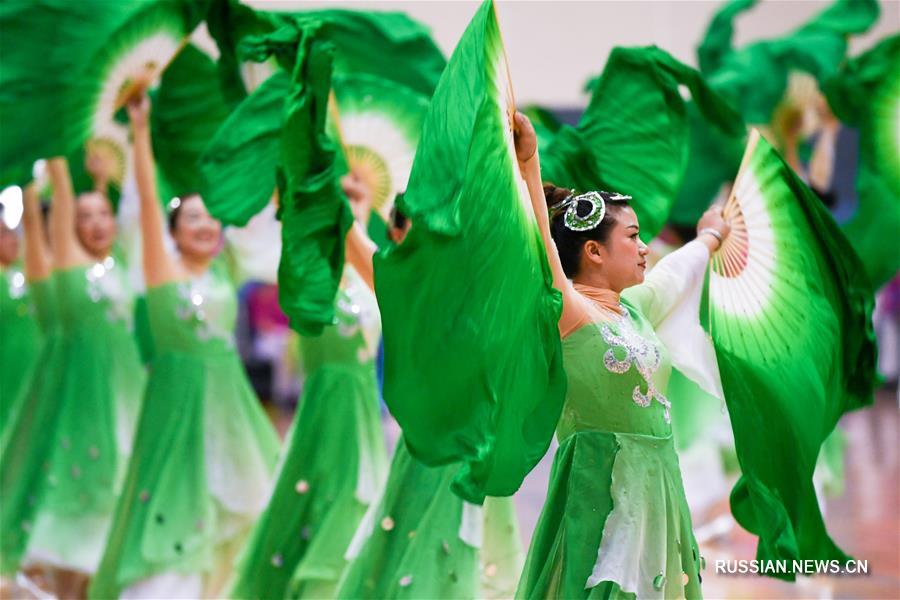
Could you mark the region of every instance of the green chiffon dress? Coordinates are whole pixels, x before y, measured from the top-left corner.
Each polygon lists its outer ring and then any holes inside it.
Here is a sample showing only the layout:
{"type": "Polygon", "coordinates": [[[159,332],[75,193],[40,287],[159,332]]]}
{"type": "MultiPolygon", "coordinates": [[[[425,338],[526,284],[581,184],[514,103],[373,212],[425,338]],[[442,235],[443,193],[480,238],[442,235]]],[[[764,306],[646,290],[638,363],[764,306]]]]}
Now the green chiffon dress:
{"type": "Polygon", "coordinates": [[[29,382],[31,373],[42,346],[41,331],[35,318],[35,314],[29,292],[30,286],[26,285],[24,273],[14,265],[10,267],[4,267],[0,273],[0,354],[0,433],[4,432],[20,395],[29,382]]]}
{"type": "Polygon", "coordinates": [[[152,287],[147,292],[148,313],[155,349],[132,457],[100,567],[89,588],[90,598],[139,597],[152,598],[216,596],[215,588],[266,502],[279,449],[279,438],[252,390],[234,346],[233,331],[237,313],[235,290],[225,274],[215,267],[199,278],[152,287]]]}
{"type": "Polygon", "coordinates": [[[39,367],[32,375],[11,411],[9,425],[0,442],[0,496],[2,503],[0,514],[0,575],[11,576],[18,569],[27,546],[35,512],[47,486],[47,456],[52,453],[52,437],[47,434],[55,430],[58,416],[58,386],[64,366],[61,350],[63,336],[53,277],[29,284],[29,290],[36,317],[44,342],[37,360],[39,367]]]}
{"type": "Polygon", "coordinates": [[[659,263],[643,284],[624,291],[617,316],[597,308],[592,320],[563,339],[564,363],[568,381],[567,397],[556,433],[560,442],[551,473],[548,496],[535,531],[516,597],[524,598],[700,598],[701,557],[694,537],[672,433],[670,403],[666,395],[673,361],[679,355],[678,368],[708,388],[719,380],[710,345],[698,327],[699,287],[710,254],[700,242],[692,242],[659,263]],[[689,353],[683,350],[685,340],[704,345],[703,350],[689,353]]]}
{"type": "Polygon", "coordinates": [[[380,501],[371,507],[357,531],[345,556],[350,562],[335,596],[345,599],[420,598],[507,598],[512,596],[524,558],[514,505],[510,497],[498,498],[488,497],[483,507],[465,501],[451,491],[451,484],[460,466],[456,464],[430,468],[412,457],[401,436],[394,455],[384,493],[380,501]]]}
{"type": "Polygon", "coordinates": [[[280,465],[274,491],[241,557],[227,595],[232,598],[265,599],[296,597],[320,598],[331,597],[346,566],[345,552],[369,505],[378,499],[388,468],[378,406],[374,356],[380,326],[374,296],[348,267],[336,300],[336,324],[326,327],[320,337],[300,337],[301,354],[306,376],[298,410],[288,436],[287,447],[280,465]]]}
{"type": "Polygon", "coordinates": [[[145,375],[131,331],[133,296],[127,282],[127,273],[111,256],[99,263],[57,271],[54,275],[62,332],[59,361],[62,366],[56,390],[56,426],[44,432],[44,477],[39,483],[42,490],[34,490],[37,503],[25,561],[87,573],[95,571],[101,555],[132,444],[134,428],[144,387],[145,375]]]}

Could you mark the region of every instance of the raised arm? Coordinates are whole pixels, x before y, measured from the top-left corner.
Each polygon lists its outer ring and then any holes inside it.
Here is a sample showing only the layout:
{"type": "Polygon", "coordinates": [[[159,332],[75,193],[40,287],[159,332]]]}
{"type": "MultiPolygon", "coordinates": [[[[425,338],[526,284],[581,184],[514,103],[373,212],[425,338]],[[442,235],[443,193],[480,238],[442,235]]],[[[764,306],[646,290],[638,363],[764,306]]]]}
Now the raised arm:
{"type": "Polygon", "coordinates": [[[50,215],[50,236],[53,241],[52,254],[55,269],[65,269],[92,263],[91,258],[81,246],[76,236],[76,201],[67,161],[64,157],[57,157],[48,160],[47,169],[53,190],[52,201],[52,209],[50,215]]]}
{"type": "Polygon", "coordinates": [[[346,235],[345,244],[346,259],[354,268],[369,288],[374,292],[374,255],[377,250],[377,246],[369,237],[363,224],[368,216],[371,205],[371,193],[365,184],[352,174],[342,178],[341,185],[350,202],[354,215],[354,222],[346,235]]]}
{"type": "Polygon", "coordinates": [[[143,94],[129,102],[128,111],[132,126],[135,176],[139,197],[143,265],[146,287],[151,288],[176,280],[178,276],[177,266],[166,250],[164,217],[157,190],[149,121],[150,103],[147,95],[143,94]]]}
{"type": "Polygon", "coordinates": [[[46,239],[36,183],[32,182],[25,187],[24,193],[23,222],[25,239],[24,258],[25,275],[28,282],[32,283],[46,279],[52,274],[52,256],[46,239]]]}
{"type": "Polygon", "coordinates": [[[557,248],[550,233],[550,220],[542,183],[536,134],[530,121],[522,114],[517,112],[515,116],[515,140],[517,157],[521,174],[527,185],[532,205],[553,277],[553,286],[563,294],[563,310],[559,322],[559,328],[562,333],[572,331],[577,323],[587,318],[587,309],[564,272],[557,248]]]}

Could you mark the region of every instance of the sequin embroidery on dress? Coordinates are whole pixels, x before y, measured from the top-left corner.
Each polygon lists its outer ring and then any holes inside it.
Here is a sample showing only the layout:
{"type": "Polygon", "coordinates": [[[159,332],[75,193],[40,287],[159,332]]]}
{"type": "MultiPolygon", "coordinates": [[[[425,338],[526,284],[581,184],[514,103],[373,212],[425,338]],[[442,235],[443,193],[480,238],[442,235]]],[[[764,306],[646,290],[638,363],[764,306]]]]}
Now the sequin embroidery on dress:
{"type": "Polygon", "coordinates": [[[347,278],[350,280],[338,290],[335,305],[335,324],[340,337],[349,338],[361,333],[364,343],[357,351],[357,358],[360,363],[364,363],[374,358],[377,352],[378,342],[380,335],[380,323],[376,305],[371,293],[357,276],[347,278]]]}
{"type": "Polygon", "coordinates": [[[10,271],[8,279],[8,291],[10,298],[17,300],[22,298],[25,294],[27,290],[25,276],[21,271],[10,271]]]}
{"type": "Polygon", "coordinates": [[[126,327],[130,330],[132,326],[132,313],[131,298],[123,280],[124,274],[117,267],[116,261],[111,255],[98,262],[86,270],[87,286],[87,294],[94,303],[99,303],[105,300],[107,305],[106,317],[109,322],[121,321],[125,323],[126,327]]]}
{"type": "Polygon", "coordinates": [[[214,288],[214,278],[212,272],[206,272],[202,276],[177,283],[177,291],[180,301],[176,311],[177,318],[192,324],[198,340],[205,341],[215,339],[223,342],[228,347],[234,347],[234,339],[231,331],[222,326],[224,319],[220,313],[223,312],[222,300],[217,297],[214,288]]]}
{"type": "Polygon", "coordinates": [[[633,365],[647,385],[647,393],[642,393],[640,385],[636,385],[632,393],[632,400],[641,407],[648,407],[654,399],[664,407],[664,416],[666,423],[670,423],[670,402],[656,387],[653,381],[653,376],[659,368],[661,360],[660,350],[657,345],[643,337],[635,328],[630,319],[626,307],[620,306],[622,313],[613,323],[603,324],[600,329],[601,335],[610,348],[604,353],[603,361],[606,368],[615,374],[625,374],[633,365]],[[624,352],[624,358],[617,358],[617,351],[624,352]]]}

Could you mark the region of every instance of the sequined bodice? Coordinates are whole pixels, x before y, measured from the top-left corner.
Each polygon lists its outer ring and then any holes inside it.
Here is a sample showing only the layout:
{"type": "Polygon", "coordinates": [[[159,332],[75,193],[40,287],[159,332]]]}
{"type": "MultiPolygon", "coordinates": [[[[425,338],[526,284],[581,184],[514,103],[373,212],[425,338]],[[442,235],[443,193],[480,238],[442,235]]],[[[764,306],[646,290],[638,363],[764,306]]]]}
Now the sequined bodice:
{"type": "Polygon", "coordinates": [[[152,335],[157,351],[207,352],[234,351],[234,330],[237,312],[236,292],[226,275],[211,269],[202,276],[188,280],[170,283],[148,290],[147,301],[152,335]]]}
{"type": "Polygon", "coordinates": [[[576,431],[595,430],[665,436],[671,432],[669,421],[669,403],[665,393],[672,366],[665,348],[657,338],[650,325],[637,309],[623,300],[624,314],[616,318],[583,326],[563,340],[564,362],[568,383],[567,398],[557,431],[559,439],[564,439],[576,431]]]}
{"type": "Polygon", "coordinates": [[[300,342],[304,368],[308,374],[325,364],[350,366],[371,365],[375,355],[380,334],[380,318],[373,294],[357,277],[348,277],[348,281],[338,291],[335,304],[335,320],[333,325],[325,328],[321,336],[313,337],[301,337],[300,342]]]}
{"type": "Polygon", "coordinates": [[[84,267],[78,267],[57,273],[57,292],[60,298],[60,308],[64,326],[71,327],[96,327],[100,325],[111,325],[131,330],[133,323],[133,310],[134,296],[128,283],[126,270],[111,256],[100,262],[84,267]]]}

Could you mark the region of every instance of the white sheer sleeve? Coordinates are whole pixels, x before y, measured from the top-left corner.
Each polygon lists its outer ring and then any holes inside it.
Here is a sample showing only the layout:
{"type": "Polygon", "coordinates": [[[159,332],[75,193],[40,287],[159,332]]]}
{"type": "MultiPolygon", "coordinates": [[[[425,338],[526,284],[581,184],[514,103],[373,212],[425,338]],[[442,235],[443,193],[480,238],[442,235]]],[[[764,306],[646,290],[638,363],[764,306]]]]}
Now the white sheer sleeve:
{"type": "Polygon", "coordinates": [[[622,296],[637,307],[652,324],[657,335],[670,352],[673,365],[707,392],[720,399],[724,398],[713,344],[699,323],[699,307],[704,278],[709,259],[709,251],[703,243],[695,240],[665,257],[648,273],[644,283],[624,291],[622,296]]]}

